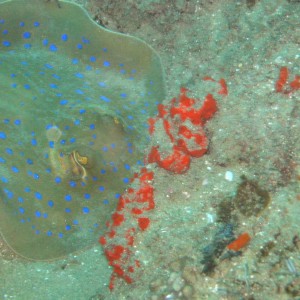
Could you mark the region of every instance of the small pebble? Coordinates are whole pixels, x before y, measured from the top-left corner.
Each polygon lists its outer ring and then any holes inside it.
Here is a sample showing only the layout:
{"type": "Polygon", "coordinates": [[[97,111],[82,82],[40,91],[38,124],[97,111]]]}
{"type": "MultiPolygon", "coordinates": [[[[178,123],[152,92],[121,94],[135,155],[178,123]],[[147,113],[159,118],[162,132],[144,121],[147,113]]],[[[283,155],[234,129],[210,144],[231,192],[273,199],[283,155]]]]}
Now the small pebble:
{"type": "Polygon", "coordinates": [[[153,281],[150,283],[150,290],[153,291],[158,291],[163,285],[162,281],[161,279],[157,279],[153,281]]]}
{"type": "Polygon", "coordinates": [[[198,280],[197,275],[198,275],[197,270],[193,267],[189,266],[185,266],[183,271],[183,275],[182,275],[184,279],[185,280],[191,284],[193,285],[196,284],[197,280],[198,280]]]}
{"type": "Polygon", "coordinates": [[[178,292],[183,288],[185,283],[183,279],[183,277],[182,279],[179,275],[174,281],[172,287],[174,291],[178,292]]]}
{"type": "Polygon", "coordinates": [[[178,272],[181,270],[181,264],[180,260],[177,260],[173,261],[170,265],[170,267],[173,271],[178,272]]]}
{"type": "Polygon", "coordinates": [[[232,181],[233,179],[233,172],[229,171],[226,171],[225,175],[225,179],[228,181],[232,181]]]}
{"type": "Polygon", "coordinates": [[[193,292],[193,287],[189,285],[188,285],[184,286],[184,287],[182,291],[183,295],[186,299],[190,299],[192,297],[194,290],[193,292]]]}

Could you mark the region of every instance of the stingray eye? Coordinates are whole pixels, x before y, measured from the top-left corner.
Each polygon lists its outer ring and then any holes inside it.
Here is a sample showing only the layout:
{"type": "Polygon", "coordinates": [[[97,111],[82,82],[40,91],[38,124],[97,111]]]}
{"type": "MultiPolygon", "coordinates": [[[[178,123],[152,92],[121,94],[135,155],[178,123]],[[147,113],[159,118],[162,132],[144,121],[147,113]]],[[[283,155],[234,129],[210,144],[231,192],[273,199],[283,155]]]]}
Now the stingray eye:
{"type": "Polygon", "coordinates": [[[87,165],[88,161],[88,157],[84,156],[81,156],[77,151],[76,154],[75,153],[77,161],[82,165],[87,165]]]}

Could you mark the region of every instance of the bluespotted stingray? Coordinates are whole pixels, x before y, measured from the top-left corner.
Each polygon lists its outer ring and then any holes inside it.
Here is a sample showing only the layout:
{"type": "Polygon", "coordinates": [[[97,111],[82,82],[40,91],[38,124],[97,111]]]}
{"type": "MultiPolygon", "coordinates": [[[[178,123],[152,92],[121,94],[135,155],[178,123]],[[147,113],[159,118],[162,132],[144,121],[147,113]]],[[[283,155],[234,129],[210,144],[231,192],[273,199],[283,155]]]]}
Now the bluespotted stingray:
{"type": "Polygon", "coordinates": [[[80,6],[60,0],[59,7],[55,1],[33,0],[11,0],[0,5],[0,193],[0,231],[7,244],[18,254],[29,259],[44,260],[58,258],[86,247],[96,242],[105,229],[105,223],[116,207],[119,195],[125,190],[134,169],[143,162],[143,150],[148,141],[147,118],[156,114],[156,106],[164,97],[164,87],[163,74],[159,57],[147,44],[135,38],[106,30],[95,23],[80,6]]]}

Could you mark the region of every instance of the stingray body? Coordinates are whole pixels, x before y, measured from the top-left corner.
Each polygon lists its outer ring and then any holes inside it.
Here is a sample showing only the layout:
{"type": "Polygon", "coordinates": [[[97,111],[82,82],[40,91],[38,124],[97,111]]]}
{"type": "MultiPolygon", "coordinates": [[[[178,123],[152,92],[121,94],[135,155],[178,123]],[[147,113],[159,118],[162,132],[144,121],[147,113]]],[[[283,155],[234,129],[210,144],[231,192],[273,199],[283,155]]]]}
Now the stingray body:
{"type": "Polygon", "coordinates": [[[105,229],[105,223],[116,206],[119,195],[125,190],[134,169],[142,163],[144,147],[148,142],[147,118],[156,114],[156,105],[164,98],[164,85],[160,61],[156,53],[143,42],[135,38],[108,31],[95,24],[79,6],[61,0],[59,8],[54,1],[14,0],[0,4],[0,108],[1,112],[0,129],[0,228],[3,238],[16,253],[31,259],[53,259],[91,245],[105,229]]]}

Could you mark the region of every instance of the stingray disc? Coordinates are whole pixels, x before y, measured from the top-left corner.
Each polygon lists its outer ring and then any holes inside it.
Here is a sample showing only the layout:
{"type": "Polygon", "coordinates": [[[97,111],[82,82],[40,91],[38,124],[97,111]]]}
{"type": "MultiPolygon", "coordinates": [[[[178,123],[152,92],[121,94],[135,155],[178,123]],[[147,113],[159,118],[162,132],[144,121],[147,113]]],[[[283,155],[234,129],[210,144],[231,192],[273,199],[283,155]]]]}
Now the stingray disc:
{"type": "Polygon", "coordinates": [[[16,253],[31,259],[50,259],[60,257],[93,244],[105,230],[105,223],[115,208],[120,194],[124,191],[135,168],[142,164],[144,148],[148,141],[147,118],[156,114],[156,104],[164,98],[164,85],[160,61],[156,53],[140,40],[103,29],[91,20],[80,6],[60,1],[60,7],[53,1],[28,0],[24,1],[15,0],[0,4],[0,107],[1,111],[0,130],[0,230],[5,240],[16,253]]]}

